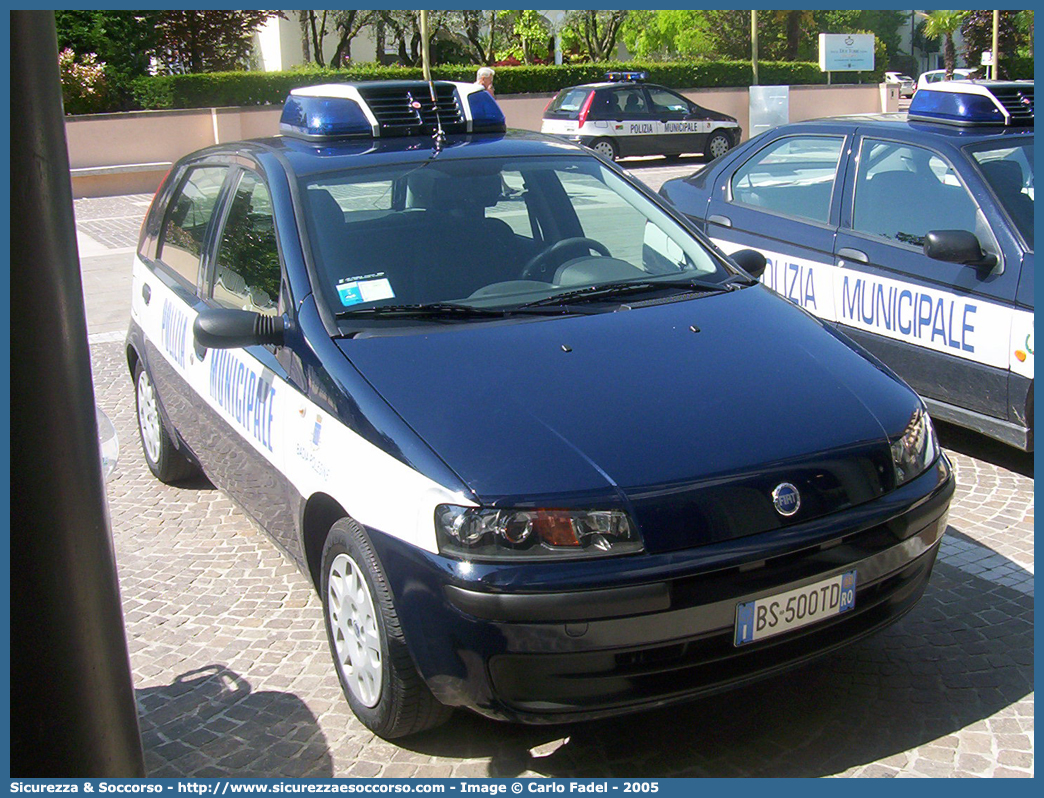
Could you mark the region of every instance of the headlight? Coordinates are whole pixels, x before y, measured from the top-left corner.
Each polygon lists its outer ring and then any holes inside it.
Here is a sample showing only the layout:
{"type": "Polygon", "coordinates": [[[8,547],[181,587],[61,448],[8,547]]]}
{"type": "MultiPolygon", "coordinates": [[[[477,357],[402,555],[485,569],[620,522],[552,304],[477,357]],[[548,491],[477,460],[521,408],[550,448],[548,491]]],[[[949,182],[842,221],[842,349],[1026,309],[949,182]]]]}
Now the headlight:
{"type": "Polygon", "coordinates": [[[896,474],[897,486],[902,484],[924,472],[935,460],[939,450],[936,435],[930,417],[925,409],[919,407],[914,413],[899,439],[890,445],[896,474]]]}
{"type": "Polygon", "coordinates": [[[642,551],[643,545],[639,533],[627,513],[617,510],[582,511],[551,509],[503,510],[439,505],[434,513],[439,547],[442,553],[470,558],[555,558],[586,557],[625,554],[642,551]]]}

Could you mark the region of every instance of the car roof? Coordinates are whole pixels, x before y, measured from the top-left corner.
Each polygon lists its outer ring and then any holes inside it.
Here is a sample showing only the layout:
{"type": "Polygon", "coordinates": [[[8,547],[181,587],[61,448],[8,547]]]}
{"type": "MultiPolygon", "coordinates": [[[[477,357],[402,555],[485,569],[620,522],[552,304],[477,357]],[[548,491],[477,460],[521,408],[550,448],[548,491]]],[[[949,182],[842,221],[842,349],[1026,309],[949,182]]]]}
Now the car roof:
{"type": "Polygon", "coordinates": [[[591,155],[578,145],[556,138],[525,130],[509,130],[505,133],[448,135],[441,144],[426,136],[395,137],[382,139],[348,138],[319,142],[313,142],[290,136],[279,136],[229,143],[208,148],[190,156],[242,154],[258,157],[265,153],[274,154],[288,162],[293,172],[302,177],[325,172],[367,168],[388,164],[422,163],[430,160],[437,150],[439,161],[465,160],[477,158],[563,155],[591,155]]]}
{"type": "Polygon", "coordinates": [[[996,125],[974,126],[963,126],[934,122],[910,120],[905,112],[840,115],[789,124],[781,127],[776,130],[799,128],[803,129],[833,126],[849,126],[878,131],[882,133],[903,131],[935,137],[957,138],[961,143],[1016,135],[1033,136],[1033,126],[1006,126],[996,125]]]}
{"type": "Polygon", "coordinates": [[[665,88],[669,91],[678,93],[678,90],[668,88],[657,84],[644,81],[624,81],[606,81],[594,83],[580,84],[563,88],[559,91],[568,91],[574,89],[599,89],[619,87],[628,87],[643,86],[651,88],[665,88]]]}

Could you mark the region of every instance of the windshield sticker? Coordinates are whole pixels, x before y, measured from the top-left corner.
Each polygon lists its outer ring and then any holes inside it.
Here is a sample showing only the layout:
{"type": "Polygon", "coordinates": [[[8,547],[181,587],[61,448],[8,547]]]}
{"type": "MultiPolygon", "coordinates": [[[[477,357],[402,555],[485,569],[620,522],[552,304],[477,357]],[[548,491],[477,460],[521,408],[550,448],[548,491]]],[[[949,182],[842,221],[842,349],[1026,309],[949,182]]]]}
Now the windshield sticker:
{"type": "Polygon", "coordinates": [[[394,298],[395,294],[384,272],[357,276],[342,279],[337,285],[336,289],[342,305],[346,307],[362,303],[394,298]]]}

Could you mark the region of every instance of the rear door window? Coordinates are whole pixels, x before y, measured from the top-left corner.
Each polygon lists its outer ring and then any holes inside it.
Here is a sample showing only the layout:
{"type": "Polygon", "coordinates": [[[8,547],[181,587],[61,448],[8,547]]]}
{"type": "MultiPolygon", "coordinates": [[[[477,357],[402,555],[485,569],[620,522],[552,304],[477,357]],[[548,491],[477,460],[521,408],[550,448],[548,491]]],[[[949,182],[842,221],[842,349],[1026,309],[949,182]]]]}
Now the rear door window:
{"type": "Polygon", "coordinates": [[[214,302],[225,307],[275,315],[277,311],[281,273],[273,211],[268,189],[257,175],[245,172],[235,191],[221,236],[221,242],[217,257],[212,295],[214,302]]]}
{"type": "Polygon", "coordinates": [[[829,223],[831,203],[844,137],[840,136],[794,136],[781,139],[761,150],[736,171],[731,180],[731,196],[733,202],[757,207],[763,210],[825,224],[829,223]]]}
{"type": "Polygon", "coordinates": [[[618,89],[613,94],[612,103],[615,104],[616,114],[619,118],[630,118],[638,116],[644,116],[650,113],[644,89],[636,86],[618,89]]]}
{"type": "Polygon", "coordinates": [[[196,287],[208,229],[213,218],[228,167],[197,167],[189,170],[181,185],[171,200],[159,241],[158,260],[191,286],[196,287]]]}

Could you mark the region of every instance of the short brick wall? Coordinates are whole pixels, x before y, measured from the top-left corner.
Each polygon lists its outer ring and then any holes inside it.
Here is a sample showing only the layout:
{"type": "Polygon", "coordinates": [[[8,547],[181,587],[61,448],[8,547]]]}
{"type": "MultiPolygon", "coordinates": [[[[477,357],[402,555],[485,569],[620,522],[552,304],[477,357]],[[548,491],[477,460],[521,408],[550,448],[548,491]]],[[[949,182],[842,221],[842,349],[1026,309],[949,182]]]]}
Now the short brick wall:
{"type": "MultiPolygon", "coordinates": [[[[277,135],[281,106],[215,108],[71,116],[65,122],[74,198],[154,192],[170,164],[196,150],[217,143],[277,135]]],[[[790,90],[790,121],[797,121],[824,116],[896,110],[898,99],[894,88],[889,92],[883,85],[825,86],[793,86],[790,90]]],[[[748,90],[744,88],[686,90],[681,92],[699,105],[737,117],[746,137],[750,131],[748,90]]],[[[536,94],[498,97],[509,127],[539,131],[543,110],[553,94],[536,94]]]]}

